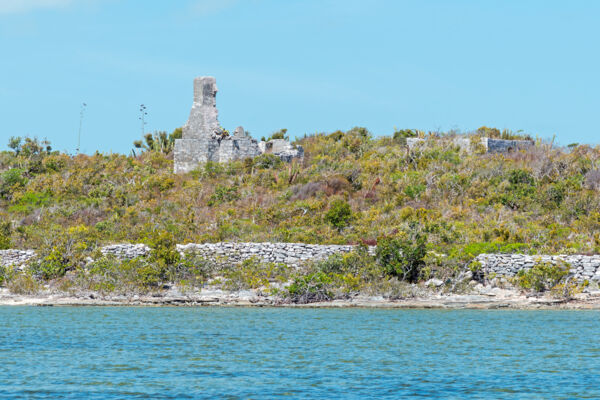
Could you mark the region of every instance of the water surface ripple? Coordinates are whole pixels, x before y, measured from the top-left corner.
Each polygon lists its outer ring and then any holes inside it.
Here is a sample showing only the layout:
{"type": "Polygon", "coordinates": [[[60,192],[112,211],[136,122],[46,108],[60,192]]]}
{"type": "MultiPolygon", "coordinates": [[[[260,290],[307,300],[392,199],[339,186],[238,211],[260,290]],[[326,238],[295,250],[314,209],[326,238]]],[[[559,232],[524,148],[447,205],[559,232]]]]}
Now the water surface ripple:
{"type": "Polygon", "coordinates": [[[0,399],[186,399],[216,398],[235,399],[303,398],[308,399],[396,399],[404,397],[478,399],[600,398],[600,311],[521,311],[318,309],[240,308],[180,308],[84,307],[76,308],[0,307],[0,399]]]}

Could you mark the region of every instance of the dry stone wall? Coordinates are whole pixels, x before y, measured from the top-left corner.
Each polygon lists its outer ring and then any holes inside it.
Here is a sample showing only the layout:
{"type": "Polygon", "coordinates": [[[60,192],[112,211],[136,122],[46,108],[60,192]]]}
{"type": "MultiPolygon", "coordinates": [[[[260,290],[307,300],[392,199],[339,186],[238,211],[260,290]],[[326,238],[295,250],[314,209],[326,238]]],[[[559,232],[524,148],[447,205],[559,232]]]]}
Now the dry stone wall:
{"type": "MultiPolygon", "coordinates": [[[[351,245],[325,245],[294,243],[245,243],[221,242],[211,243],[177,245],[177,250],[184,256],[198,255],[203,258],[227,265],[237,264],[249,259],[254,258],[262,262],[282,263],[292,267],[296,267],[308,261],[325,259],[335,254],[350,253],[356,247],[351,245]]],[[[570,275],[577,281],[581,282],[585,280],[600,282],[600,255],[587,256],[583,255],[553,255],[493,254],[481,254],[473,260],[481,264],[481,269],[486,277],[494,276],[513,277],[521,270],[528,270],[538,263],[548,263],[568,266],[570,275]]],[[[150,247],[143,244],[115,244],[100,248],[101,254],[114,256],[120,259],[131,259],[148,255],[151,251],[150,247]]],[[[32,250],[0,250],[0,266],[13,266],[21,268],[36,257],[36,252],[32,250]]],[[[368,250],[372,255],[375,251],[375,247],[371,246],[368,250]]]]}
{"type": "Polygon", "coordinates": [[[218,262],[236,264],[252,258],[265,262],[281,263],[294,267],[310,260],[320,260],[325,259],[332,255],[351,252],[355,246],[349,245],[323,245],[296,243],[224,243],[212,243],[196,244],[176,245],[179,252],[186,255],[196,254],[206,259],[214,260],[218,262]]]}
{"type": "MultiPolygon", "coordinates": [[[[294,267],[310,260],[321,260],[335,254],[350,253],[356,247],[351,245],[325,245],[294,243],[243,243],[221,242],[219,243],[210,243],[177,245],[177,249],[182,256],[188,256],[197,255],[203,258],[225,264],[237,264],[249,259],[254,258],[262,262],[282,263],[294,267]]],[[[131,259],[148,255],[152,249],[144,244],[115,244],[100,248],[101,254],[110,255],[120,259],[131,259]]],[[[0,265],[22,265],[35,258],[36,254],[34,250],[2,250],[0,254],[0,265]]],[[[374,254],[374,247],[370,247],[369,251],[374,254]]]]}
{"type": "MultiPolygon", "coordinates": [[[[478,138],[474,138],[467,136],[459,136],[452,139],[452,145],[459,147],[462,151],[471,153],[479,143],[487,153],[509,153],[514,151],[527,150],[536,144],[530,140],[511,140],[487,138],[488,137],[478,138]]],[[[426,139],[422,138],[406,138],[406,144],[409,149],[414,149],[426,142],[426,139]]]]}
{"type": "Polygon", "coordinates": [[[100,250],[103,255],[111,255],[116,257],[120,259],[132,259],[137,257],[141,257],[145,256],[149,254],[152,249],[146,245],[142,244],[114,244],[116,245],[103,246],[100,250]]]}
{"type": "Polygon", "coordinates": [[[506,254],[481,254],[474,260],[480,263],[484,275],[488,277],[494,275],[506,277],[514,277],[521,270],[527,271],[537,264],[542,263],[549,263],[555,265],[566,265],[569,269],[569,273],[576,281],[581,282],[585,280],[600,282],[600,255],[587,256],[583,255],[540,255],[506,254]]]}
{"type": "Polygon", "coordinates": [[[21,250],[9,249],[7,250],[0,250],[0,266],[12,266],[20,269],[26,265],[27,263],[35,258],[36,254],[35,250],[21,250]]]}

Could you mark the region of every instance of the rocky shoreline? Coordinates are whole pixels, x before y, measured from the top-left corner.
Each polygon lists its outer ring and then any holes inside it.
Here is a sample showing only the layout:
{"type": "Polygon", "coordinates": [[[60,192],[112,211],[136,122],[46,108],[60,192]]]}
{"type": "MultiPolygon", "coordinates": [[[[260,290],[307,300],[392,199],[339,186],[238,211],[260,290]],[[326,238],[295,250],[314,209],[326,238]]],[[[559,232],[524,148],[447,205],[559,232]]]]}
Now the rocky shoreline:
{"type": "Polygon", "coordinates": [[[143,295],[103,295],[96,293],[79,293],[75,294],[55,292],[40,293],[35,295],[26,295],[10,293],[7,289],[0,289],[0,306],[209,306],[232,307],[272,307],[295,308],[349,308],[353,307],[372,308],[421,309],[587,309],[600,310],[600,291],[577,294],[571,299],[561,299],[545,295],[532,296],[513,289],[485,288],[468,294],[448,294],[432,292],[423,296],[400,299],[387,299],[380,296],[357,295],[342,299],[304,304],[298,304],[286,302],[274,296],[267,296],[256,290],[228,291],[210,289],[187,294],[175,290],[143,295]]]}

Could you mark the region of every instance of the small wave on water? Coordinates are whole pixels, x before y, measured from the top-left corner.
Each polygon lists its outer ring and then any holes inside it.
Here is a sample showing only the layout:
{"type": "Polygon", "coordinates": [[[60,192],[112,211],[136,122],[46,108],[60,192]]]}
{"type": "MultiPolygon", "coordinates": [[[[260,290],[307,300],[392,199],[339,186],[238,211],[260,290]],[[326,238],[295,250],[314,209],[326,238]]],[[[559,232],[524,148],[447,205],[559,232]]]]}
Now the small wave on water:
{"type": "Polygon", "coordinates": [[[333,399],[395,399],[408,397],[474,399],[600,398],[600,350],[596,339],[600,336],[599,311],[522,311],[330,309],[79,307],[73,308],[0,307],[0,399],[179,399],[192,398],[265,399],[274,398],[333,399]]]}

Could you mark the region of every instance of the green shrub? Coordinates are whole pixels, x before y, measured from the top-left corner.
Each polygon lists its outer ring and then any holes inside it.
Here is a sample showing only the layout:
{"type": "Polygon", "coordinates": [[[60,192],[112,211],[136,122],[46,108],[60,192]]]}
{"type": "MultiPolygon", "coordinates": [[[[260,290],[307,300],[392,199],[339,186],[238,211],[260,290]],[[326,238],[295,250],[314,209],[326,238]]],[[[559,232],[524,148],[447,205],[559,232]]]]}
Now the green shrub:
{"type": "Polygon", "coordinates": [[[8,267],[4,265],[0,265],[0,287],[2,286],[8,281],[11,274],[11,269],[8,267]]]}
{"type": "Polygon", "coordinates": [[[272,281],[285,282],[287,278],[286,268],[283,264],[263,263],[253,258],[252,259],[244,260],[241,265],[236,265],[224,271],[225,284],[225,288],[229,290],[254,289],[269,285],[272,281]]]}
{"type": "Polygon", "coordinates": [[[6,249],[10,249],[12,241],[11,240],[12,229],[11,225],[12,224],[8,221],[4,222],[0,222],[0,250],[6,249]]]}
{"type": "Polygon", "coordinates": [[[197,256],[189,255],[170,267],[167,273],[170,281],[182,285],[180,286],[198,287],[202,286],[212,275],[218,269],[217,265],[213,262],[197,256]]]}
{"type": "Polygon", "coordinates": [[[39,283],[36,280],[33,275],[27,272],[23,272],[16,274],[7,282],[7,286],[10,292],[16,294],[32,295],[37,293],[39,291],[40,287],[39,283]]]}
{"type": "Polygon", "coordinates": [[[215,189],[214,193],[212,194],[207,203],[208,206],[213,206],[228,202],[234,201],[240,198],[237,187],[231,187],[220,185],[218,185],[215,189]]]}
{"type": "Polygon", "coordinates": [[[481,254],[500,253],[508,254],[515,253],[529,253],[529,246],[524,243],[509,243],[487,242],[474,242],[472,243],[468,243],[458,248],[458,253],[452,253],[451,256],[455,256],[462,261],[467,261],[472,259],[481,254]]]}
{"type": "Polygon", "coordinates": [[[527,171],[520,169],[509,171],[508,180],[509,186],[501,196],[500,200],[502,204],[513,209],[523,209],[530,204],[534,203],[533,195],[535,194],[535,181],[532,175],[527,171]]]}
{"type": "Polygon", "coordinates": [[[287,134],[287,129],[284,128],[271,134],[271,135],[267,140],[267,141],[275,139],[282,139],[289,140],[289,138],[287,134]]]}
{"type": "Polygon", "coordinates": [[[167,231],[159,230],[151,232],[147,239],[145,241],[148,246],[152,249],[150,255],[152,260],[163,265],[172,265],[178,262],[181,257],[176,248],[176,241],[174,235],[167,231]]]}
{"type": "Polygon", "coordinates": [[[408,238],[382,238],[378,240],[376,252],[377,261],[388,275],[397,277],[402,280],[414,283],[418,281],[421,274],[421,270],[425,265],[425,257],[427,253],[426,246],[427,237],[417,232],[413,232],[408,238]]]}
{"type": "Polygon", "coordinates": [[[287,299],[294,303],[304,304],[331,300],[333,298],[332,285],[333,280],[329,275],[323,272],[318,272],[295,277],[291,285],[287,289],[285,296],[287,299]]]}
{"type": "Polygon", "coordinates": [[[551,263],[538,263],[528,270],[520,270],[516,277],[516,282],[521,288],[533,290],[537,292],[541,292],[552,289],[561,282],[561,280],[567,276],[569,271],[569,266],[565,264],[561,264],[555,265],[551,263]]]}
{"type": "Polygon", "coordinates": [[[328,274],[352,275],[360,277],[361,280],[368,281],[382,275],[381,268],[377,265],[374,257],[368,254],[366,247],[362,246],[358,246],[354,251],[343,254],[334,254],[327,258],[316,262],[312,265],[312,270],[319,271],[328,274]]]}
{"type": "Polygon", "coordinates": [[[24,175],[25,170],[18,168],[12,168],[0,174],[0,196],[4,198],[10,198],[13,192],[25,186],[27,179],[24,175]]]}
{"type": "Polygon", "coordinates": [[[409,185],[405,188],[404,193],[409,197],[412,199],[416,199],[426,190],[426,186],[422,184],[417,184],[413,185],[409,185]]]}
{"type": "Polygon", "coordinates": [[[64,254],[64,250],[57,247],[53,247],[50,253],[31,265],[31,269],[35,275],[42,279],[47,280],[58,278],[64,276],[67,270],[70,266],[69,261],[64,254]]]}
{"type": "Polygon", "coordinates": [[[417,137],[418,135],[418,131],[411,129],[395,129],[393,135],[393,139],[397,140],[399,139],[417,137]]]}
{"type": "Polygon", "coordinates": [[[350,224],[353,218],[353,214],[350,206],[345,200],[337,199],[332,202],[330,207],[324,217],[325,221],[327,222],[337,229],[341,230],[350,224]]]}
{"type": "Polygon", "coordinates": [[[182,128],[177,128],[170,134],[164,131],[156,131],[152,134],[148,133],[143,136],[143,140],[137,140],[133,142],[134,148],[144,149],[147,151],[165,153],[163,154],[168,154],[173,151],[175,139],[178,139],[182,137],[182,128]]]}
{"type": "Polygon", "coordinates": [[[30,212],[36,208],[49,204],[51,200],[51,195],[48,191],[42,192],[31,192],[27,191],[9,208],[9,211],[14,212],[26,213],[30,212]]]}
{"type": "Polygon", "coordinates": [[[130,260],[120,260],[110,256],[104,256],[97,259],[92,263],[86,267],[86,272],[77,274],[77,285],[85,289],[107,293],[115,292],[119,293],[128,294],[139,292],[146,292],[157,288],[166,279],[167,267],[164,263],[153,263],[146,259],[138,258],[130,260]]]}
{"type": "Polygon", "coordinates": [[[283,163],[280,157],[273,154],[263,154],[253,159],[253,167],[260,169],[276,169],[280,167],[283,163]]]}

